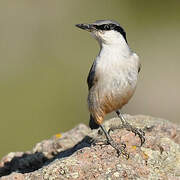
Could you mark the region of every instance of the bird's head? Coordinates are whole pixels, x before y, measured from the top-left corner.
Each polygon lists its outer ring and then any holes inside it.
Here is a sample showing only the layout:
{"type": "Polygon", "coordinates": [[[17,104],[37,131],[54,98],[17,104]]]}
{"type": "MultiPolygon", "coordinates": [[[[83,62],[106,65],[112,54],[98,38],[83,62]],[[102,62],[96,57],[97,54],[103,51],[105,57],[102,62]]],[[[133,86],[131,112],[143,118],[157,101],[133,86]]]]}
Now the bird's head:
{"type": "Polygon", "coordinates": [[[99,20],[93,23],[87,24],[78,24],[76,25],[77,27],[87,31],[91,32],[91,33],[95,39],[97,39],[100,44],[119,44],[123,43],[127,44],[126,33],[122,27],[117,22],[110,20],[99,20]]]}

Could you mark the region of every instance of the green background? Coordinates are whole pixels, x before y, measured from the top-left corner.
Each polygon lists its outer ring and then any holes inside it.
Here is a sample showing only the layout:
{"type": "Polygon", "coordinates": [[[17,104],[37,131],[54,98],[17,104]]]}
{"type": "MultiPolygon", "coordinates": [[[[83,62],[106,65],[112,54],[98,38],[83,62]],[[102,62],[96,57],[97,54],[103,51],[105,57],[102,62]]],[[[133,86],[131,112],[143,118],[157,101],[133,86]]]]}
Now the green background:
{"type": "Polygon", "coordinates": [[[122,111],[131,114],[143,114],[161,117],[179,123],[180,115],[180,53],[180,1],[176,0],[167,1],[121,0],[31,0],[27,1],[9,0],[1,0],[0,3],[0,143],[0,157],[12,151],[22,151],[30,149],[38,142],[48,138],[57,133],[66,131],[79,123],[88,123],[89,118],[86,101],[87,91],[86,78],[91,65],[99,50],[98,43],[86,32],[75,27],[74,24],[80,23],[91,22],[102,19],[113,19],[119,22],[125,29],[127,33],[127,38],[131,48],[140,56],[142,63],[142,68],[136,93],[132,99],[122,111]]]}

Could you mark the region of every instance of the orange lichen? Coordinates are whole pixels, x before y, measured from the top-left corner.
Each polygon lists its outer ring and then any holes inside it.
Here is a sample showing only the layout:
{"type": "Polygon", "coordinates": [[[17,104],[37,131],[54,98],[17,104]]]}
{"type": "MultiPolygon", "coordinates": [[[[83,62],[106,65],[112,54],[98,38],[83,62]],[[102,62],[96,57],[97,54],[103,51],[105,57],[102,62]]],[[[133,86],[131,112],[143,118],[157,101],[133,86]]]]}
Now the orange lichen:
{"type": "Polygon", "coordinates": [[[61,138],[62,136],[62,134],[60,133],[58,133],[54,136],[57,138],[61,138]]]}
{"type": "Polygon", "coordinates": [[[136,147],[135,145],[131,147],[133,148],[131,149],[136,150],[137,146],[136,147]]]}
{"type": "Polygon", "coordinates": [[[142,153],[143,157],[144,160],[148,160],[149,156],[144,152],[142,153]]]}

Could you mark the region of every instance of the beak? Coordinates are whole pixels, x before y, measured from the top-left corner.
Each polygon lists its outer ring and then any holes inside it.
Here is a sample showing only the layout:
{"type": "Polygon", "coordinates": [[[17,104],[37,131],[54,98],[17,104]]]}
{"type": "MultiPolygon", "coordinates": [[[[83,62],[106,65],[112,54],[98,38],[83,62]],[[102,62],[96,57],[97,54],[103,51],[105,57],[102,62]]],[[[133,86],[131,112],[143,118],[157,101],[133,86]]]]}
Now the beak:
{"type": "Polygon", "coordinates": [[[90,31],[95,30],[94,26],[91,24],[76,24],[75,26],[81,29],[86,30],[92,32],[90,31]]]}

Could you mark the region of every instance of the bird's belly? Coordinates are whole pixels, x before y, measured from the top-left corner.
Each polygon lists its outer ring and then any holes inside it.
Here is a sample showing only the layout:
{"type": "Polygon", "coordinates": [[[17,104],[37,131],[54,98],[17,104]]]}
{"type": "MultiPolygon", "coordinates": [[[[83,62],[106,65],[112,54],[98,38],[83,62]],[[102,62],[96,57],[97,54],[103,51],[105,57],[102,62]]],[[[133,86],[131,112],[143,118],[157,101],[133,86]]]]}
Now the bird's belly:
{"type": "Polygon", "coordinates": [[[92,114],[98,124],[100,124],[102,121],[105,115],[109,113],[117,110],[122,108],[122,106],[126,104],[132,96],[134,93],[136,86],[138,73],[136,69],[130,69],[131,70],[127,69],[127,67],[125,71],[110,71],[111,73],[106,72],[103,76],[99,76],[98,82],[90,89],[88,97],[88,105],[90,113],[92,114]]]}
{"type": "Polygon", "coordinates": [[[100,82],[101,85],[100,86],[99,92],[100,102],[101,110],[102,108],[105,113],[108,113],[121,108],[123,105],[127,103],[134,93],[136,87],[137,81],[137,73],[132,71],[132,72],[122,73],[124,74],[119,73],[117,76],[113,76],[105,79],[100,82]]]}
{"type": "Polygon", "coordinates": [[[129,101],[132,96],[134,92],[134,89],[127,87],[126,89],[119,91],[113,91],[105,93],[104,94],[104,95],[101,101],[100,106],[102,110],[103,108],[103,110],[105,113],[106,114],[116,110],[121,109],[123,105],[125,105],[129,101]]]}

